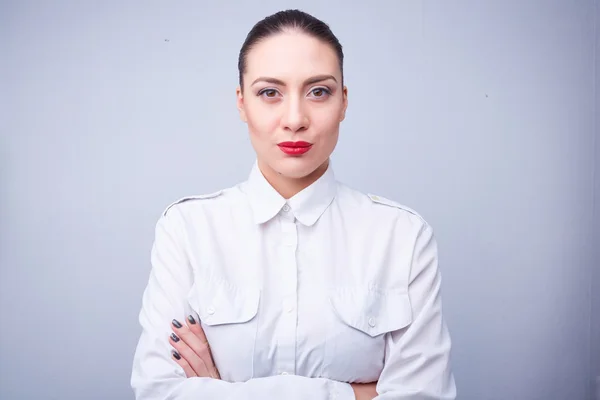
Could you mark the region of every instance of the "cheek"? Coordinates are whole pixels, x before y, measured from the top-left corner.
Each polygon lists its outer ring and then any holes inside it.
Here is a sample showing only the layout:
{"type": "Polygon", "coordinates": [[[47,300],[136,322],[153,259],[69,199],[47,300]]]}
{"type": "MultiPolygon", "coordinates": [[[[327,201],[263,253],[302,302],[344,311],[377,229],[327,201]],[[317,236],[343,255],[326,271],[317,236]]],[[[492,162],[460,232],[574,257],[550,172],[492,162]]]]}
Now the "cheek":
{"type": "Polygon", "coordinates": [[[343,107],[343,103],[340,99],[336,98],[332,98],[327,104],[321,104],[313,109],[313,121],[319,121],[320,126],[335,127],[339,126],[342,115],[343,107]]]}
{"type": "Polygon", "coordinates": [[[324,136],[331,137],[336,137],[339,129],[340,123],[340,119],[339,110],[335,109],[330,109],[326,110],[320,110],[313,115],[312,122],[324,136]]]}
{"type": "Polygon", "coordinates": [[[331,111],[319,115],[315,122],[318,123],[318,130],[320,133],[320,139],[322,150],[330,153],[336,147],[339,135],[340,122],[339,117],[339,113],[335,112],[338,110],[329,110],[331,111]]]}
{"type": "Polygon", "coordinates": [[[275,130],[278,125],[278,121],[277,114],[270,108],[260,104],[251,103],[246,108],[246,114],[248,126],[250,133],[255,136],[262,137],[270,135],[275,130]]]}

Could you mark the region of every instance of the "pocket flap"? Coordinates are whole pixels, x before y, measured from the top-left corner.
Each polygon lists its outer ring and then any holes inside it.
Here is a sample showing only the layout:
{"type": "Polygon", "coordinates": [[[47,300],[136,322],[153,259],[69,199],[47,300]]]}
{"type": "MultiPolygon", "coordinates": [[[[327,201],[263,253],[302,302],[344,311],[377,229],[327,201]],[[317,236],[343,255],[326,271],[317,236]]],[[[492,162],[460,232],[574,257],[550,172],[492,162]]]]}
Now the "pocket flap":
{"type": "Polygon", "coordinates": [[[219,282],[200,288],[195,284],[188,296],[188,300],[191,306],[197,313],[202,323],[211,326],[224,324],[243,323],[252,319],[257,315],[259,305],[260,293],[260,289],[240,289],[226,282],[219,282]]]}
{"type": "Polygon", "coordinates": [[[389,332],[396,331],[409,325],[412,321],[412,314],[410,300],[408,294],[390,290],[373,290],[353,288],[342,288],[330,296],[330,302],[337,315],[344,323],[373,337],[389,332]]]}

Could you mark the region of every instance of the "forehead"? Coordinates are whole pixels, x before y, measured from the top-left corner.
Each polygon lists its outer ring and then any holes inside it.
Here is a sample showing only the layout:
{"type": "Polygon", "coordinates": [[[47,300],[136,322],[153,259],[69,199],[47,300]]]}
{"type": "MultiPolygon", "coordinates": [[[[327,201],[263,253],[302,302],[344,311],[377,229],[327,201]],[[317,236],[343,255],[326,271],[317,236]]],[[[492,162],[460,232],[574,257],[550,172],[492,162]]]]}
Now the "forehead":
{"type": "Polygon", "coordinates": [[[311,76],[322,74],[330,74],[341,79],[338,58],[332,46],[320,40],[300,32],[286,32],[271,36],[257,43],[250,51],[247,56],[246,76],[250,79],[261,76],[275,77],[287,81],[302,80],[311,76]]]}

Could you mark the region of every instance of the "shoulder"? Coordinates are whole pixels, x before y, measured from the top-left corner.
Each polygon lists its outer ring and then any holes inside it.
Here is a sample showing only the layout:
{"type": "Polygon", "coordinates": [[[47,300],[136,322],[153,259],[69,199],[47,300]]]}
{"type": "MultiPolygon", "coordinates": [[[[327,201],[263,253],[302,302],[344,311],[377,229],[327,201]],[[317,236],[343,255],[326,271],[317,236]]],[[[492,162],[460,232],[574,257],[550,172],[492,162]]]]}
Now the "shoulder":
{"type": "Polygon", "coordinates": [[[178,206],[185,204],[204,202],[208,202],[213,201],[222,197],[225,191],[224,190],[220,190],[215,192],[207,194],[201,194],[186,196],[179,199],[173,202],[166,207],[160,216],[166,217],[169,212],[172,209],[178,206]]]}
{"type": "Polygon", "coordinates": [[[389,207],[400,210],[407,213],[411,214],[417,217],[422,220],[425,220],[420,214],[413,209],[405,205],[390,199],[386,198],[382,196],[369,193],[365,194],[373,204],[377,207],[389,207]]]}
{"type": "MultiPolygon", "coordinates": [[[[372,215],[378,215],[373,219],[392,221],[395,229],[399,229],[415,239],[421,237],[428,237],[433,236],[433,229],[426,219],[419,213],[413,209],[403,204],[379,195],[368,193],[366,196],[371,204],[372,215]]],[[[404,234],[400,237],[406,237],[404,234]]]]}
{"type": "Polygon", "coordinates": [[[409,220],[415,223],[427,224],[422,215],[413,209],[401,203],[383,196],[370,193],[366,193],[349,187],[345,185],[340,185],[339,193],[346,199],[345,203],[348,204],[350,203],[357,207],[365,217],[377,219],[391,219],[408,221],[409,220]]]}

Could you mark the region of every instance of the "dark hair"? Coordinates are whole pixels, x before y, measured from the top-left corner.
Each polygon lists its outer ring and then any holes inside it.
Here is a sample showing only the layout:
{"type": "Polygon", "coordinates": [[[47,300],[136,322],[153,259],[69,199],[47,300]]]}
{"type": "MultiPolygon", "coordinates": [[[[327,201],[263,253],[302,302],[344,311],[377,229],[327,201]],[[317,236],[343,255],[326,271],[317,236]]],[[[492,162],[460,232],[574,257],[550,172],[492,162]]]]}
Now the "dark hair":
{"type": "Polygon", "coordinates": [[[240,50],[238,60],[239,84],[243,91],[243,75],[246,70],[247,56],[252,47],[262,40],[276,34],[295,29],[320,40],[332,46],[337,55],[342,76],[342,86],[343,84],[343,53],[342,46],[337,38],[326,23],[305,12],[296,9],[281,11],[267,17],[255,24],[248,34],[240,50]]]}

